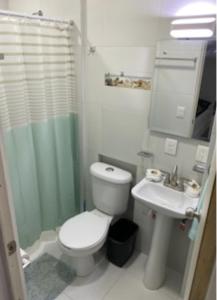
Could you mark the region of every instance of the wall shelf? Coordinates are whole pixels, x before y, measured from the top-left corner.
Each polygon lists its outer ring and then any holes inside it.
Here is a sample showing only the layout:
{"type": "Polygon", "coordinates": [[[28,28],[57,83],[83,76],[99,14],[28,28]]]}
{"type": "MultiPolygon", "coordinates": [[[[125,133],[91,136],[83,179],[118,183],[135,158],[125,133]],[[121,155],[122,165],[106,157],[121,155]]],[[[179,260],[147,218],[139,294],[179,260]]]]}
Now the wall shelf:
{"type": "Polygon", "coordinates": [[[151,90],[151,77],[142,77],[129,75],[125,75],[122,71],[119,75],[117,74],[105,73],[105,85],[107,86],[114,87],[118,87],[136,89],[151,90]]]}

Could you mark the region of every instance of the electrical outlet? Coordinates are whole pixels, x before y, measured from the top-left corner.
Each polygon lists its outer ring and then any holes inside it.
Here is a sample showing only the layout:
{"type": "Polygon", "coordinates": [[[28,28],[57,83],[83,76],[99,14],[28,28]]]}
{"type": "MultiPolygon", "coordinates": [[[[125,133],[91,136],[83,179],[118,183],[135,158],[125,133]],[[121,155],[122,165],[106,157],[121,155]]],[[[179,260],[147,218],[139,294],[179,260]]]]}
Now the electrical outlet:
{"type": "Polygon", "coordinates": [[[208,158],[209,149],[210,148],[206,146],[198,145],[196,155],[196,160],[197,162],[206,163],[208,158]]]}
{"type": "Polygon", "coordinates": [[[167,138],[165,142],[165,146],[164,151],[166,154],[173,155],[175,156],[177,151],[177,149],[178,141],[174,139],[167,138]]]}

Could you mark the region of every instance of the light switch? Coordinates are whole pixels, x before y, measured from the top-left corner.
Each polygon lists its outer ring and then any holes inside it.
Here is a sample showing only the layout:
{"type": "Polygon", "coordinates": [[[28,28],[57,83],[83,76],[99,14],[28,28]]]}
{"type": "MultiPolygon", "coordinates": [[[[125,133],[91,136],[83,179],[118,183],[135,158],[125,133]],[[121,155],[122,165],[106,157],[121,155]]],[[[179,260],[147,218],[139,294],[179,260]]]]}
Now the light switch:
{"type": "Polygon", "coordinates": [[[196,161],[203,163],[206,163],[208,158],[209,148],[210,147],[199,145],[198,144],[196,155],[196,161]]]}
{"type": "Polygon", "coordinates": [[[165,142],[165,147],[164,151],[166,154],[173,155],[175,156],[177,151],[177,147],[178,141],[174,139],[167,138],[165,142]]]}
{"type": "Polygon", "coordinates": [[[179,106],[177,107],[176,116],[177,118],[181,118],[184,119],[185,115],[185,106],[179,106]]]}

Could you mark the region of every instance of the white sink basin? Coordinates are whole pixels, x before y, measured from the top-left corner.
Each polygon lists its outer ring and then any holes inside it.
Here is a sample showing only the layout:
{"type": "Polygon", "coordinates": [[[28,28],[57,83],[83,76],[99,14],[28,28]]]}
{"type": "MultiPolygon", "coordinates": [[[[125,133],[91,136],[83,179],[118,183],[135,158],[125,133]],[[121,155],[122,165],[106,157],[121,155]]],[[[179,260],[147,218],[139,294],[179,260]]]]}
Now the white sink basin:
{"type": "Polygon", "coordinates": [[[189,197],[182,192],[177,191],[163,185],[163,183],[157,183],[151,182],[146,179],[141,180],[132,190],[132,194],[134,198],[142,202],[147,206],[152,209],[160,213],[173,218],[183,219],[186,218],[185,213],[187,208],[192,207],[190,208],[196,209],[198,202],[199,198],[195,198],[189,197]]]}
{"type": "Polygon", "coordinates": [[[144,283],[147,288],[153,290],[160,288],[164,282],[166,274],[166,264],[167,260],[169,243],[174,219],[185,219],[186,217],[185,213],[187,208],[191,208],[196,209],[199,198],[192,198],[187,196],[182,192],[177,191],[163,185],[163,183],[157,183],[151,182],[146,179],[142,179],[132,190],[132,194],[134,198],[150,208],[156,211],[155,224],[150,251],[146,262],[144,278],[144,283]]]}

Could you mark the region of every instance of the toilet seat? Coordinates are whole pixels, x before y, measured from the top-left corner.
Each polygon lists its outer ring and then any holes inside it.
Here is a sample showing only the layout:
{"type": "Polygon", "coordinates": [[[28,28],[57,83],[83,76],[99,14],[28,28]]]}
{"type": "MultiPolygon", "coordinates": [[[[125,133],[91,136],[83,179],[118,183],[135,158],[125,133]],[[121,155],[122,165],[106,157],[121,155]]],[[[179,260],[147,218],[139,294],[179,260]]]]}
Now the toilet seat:
{"type": "Polygon", "coordinates": [[[60,230],[59,235],[59,240],[62,245],[68,249],[73,251],[86,250],[86,251],[90,250],[105,241],[110,223],[111,217],[104,214],[101,217],[93,212],[84,212],[76,216],[71,218],[63,224],[60,230]]]}

